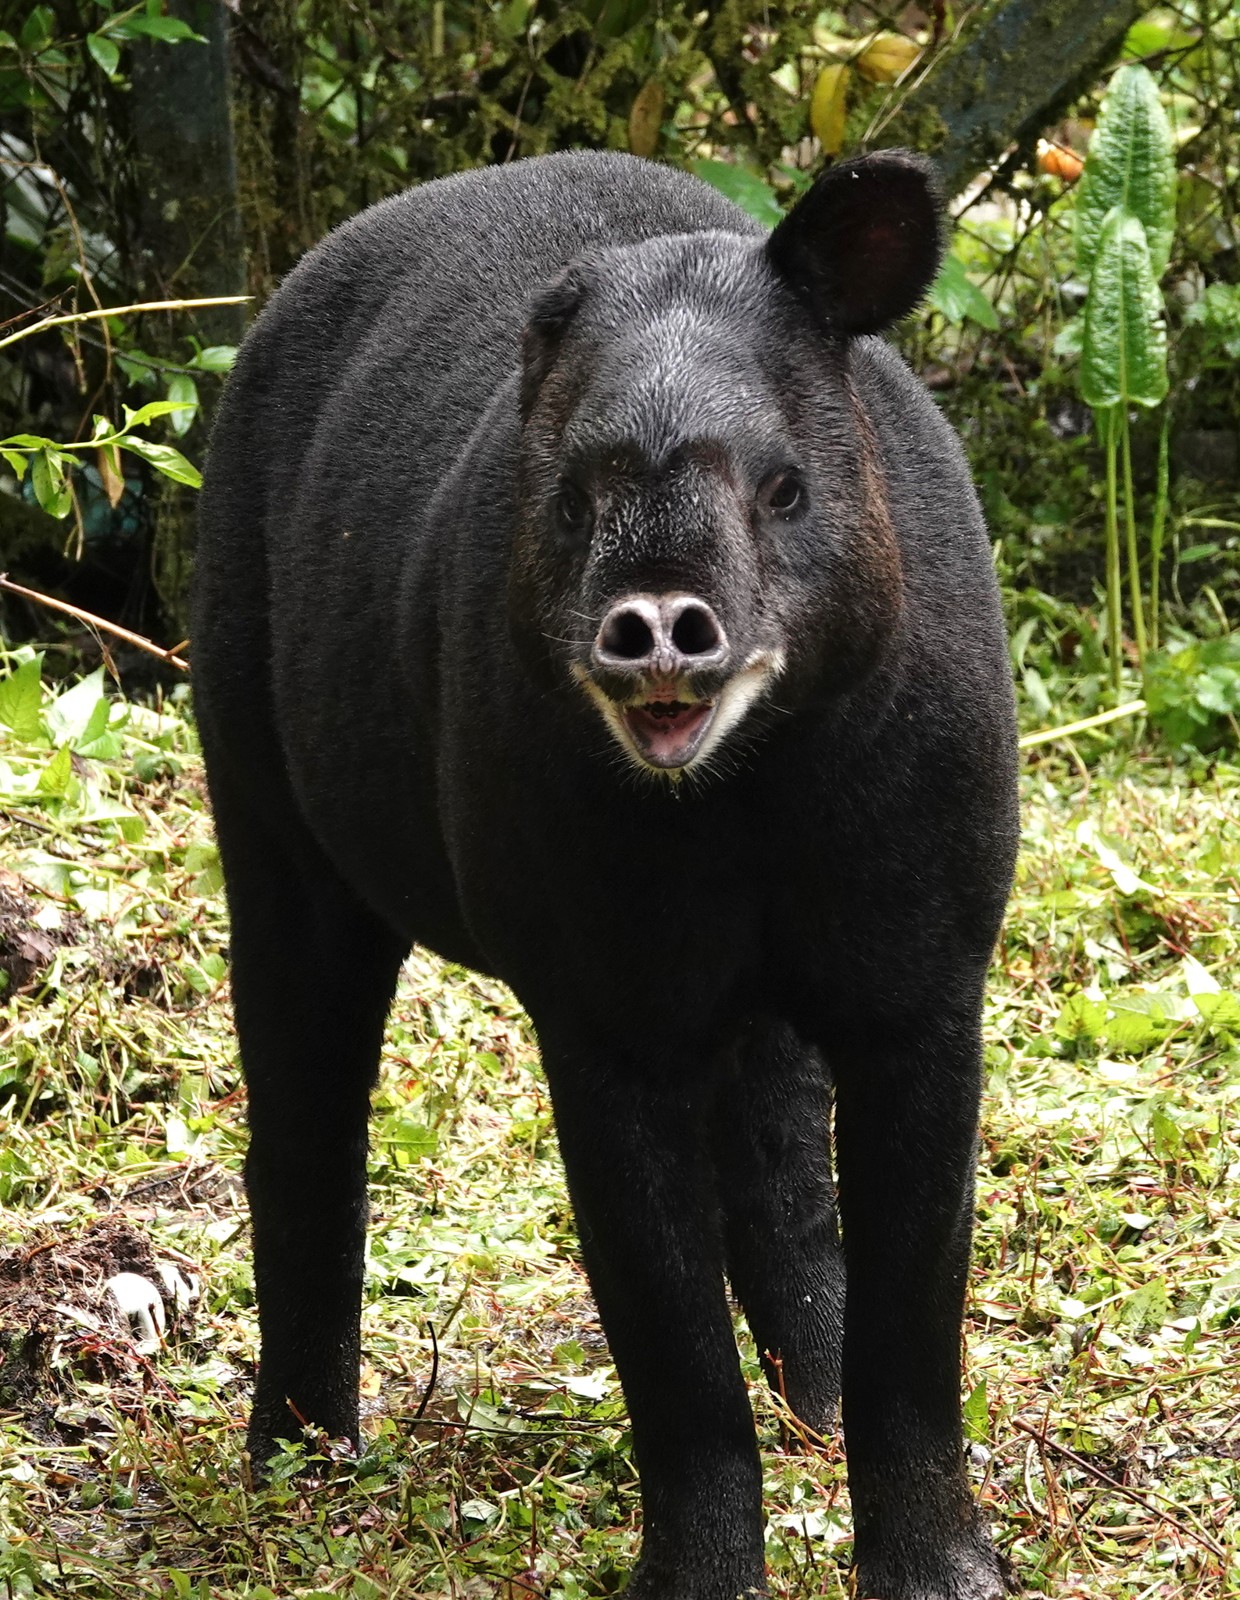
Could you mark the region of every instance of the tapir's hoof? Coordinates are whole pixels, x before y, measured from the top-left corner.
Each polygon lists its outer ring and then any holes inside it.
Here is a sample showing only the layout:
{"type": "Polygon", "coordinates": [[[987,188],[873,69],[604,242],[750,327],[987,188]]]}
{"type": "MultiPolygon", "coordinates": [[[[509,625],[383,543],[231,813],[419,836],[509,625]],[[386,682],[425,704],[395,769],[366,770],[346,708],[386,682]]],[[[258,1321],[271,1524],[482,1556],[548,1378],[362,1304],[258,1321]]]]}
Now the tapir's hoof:
{"type": "Polygon", "coordinates": [[[1001,1600],[1018,1589],[1009,1564],[981,1535],[970,1535],[954,1545],[935,1552],[932,1557],[911,1566],[908,1551],[895,1553],[891,1560],[865,1560],[861,1564],[856,1585],[857,1600],[1001,1600]]]}

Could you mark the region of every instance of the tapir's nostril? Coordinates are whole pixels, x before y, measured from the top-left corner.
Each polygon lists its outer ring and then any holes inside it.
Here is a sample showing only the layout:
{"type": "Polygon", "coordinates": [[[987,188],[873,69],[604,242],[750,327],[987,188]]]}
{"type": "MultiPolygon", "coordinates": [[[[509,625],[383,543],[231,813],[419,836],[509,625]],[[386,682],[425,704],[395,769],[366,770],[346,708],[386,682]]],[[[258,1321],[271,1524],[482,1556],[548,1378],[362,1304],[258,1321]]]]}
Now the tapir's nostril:
{"type": "Polygon", "coordinates": [[[645,659],[654,651],[656,642],[653,630],[647,619],[635,607],[624,606],[616,608],[608,618],[600,634],[599,643],[601,651],[607,655],[621,660],[637,662],[645,659]]]}
{"type": "Polygon", "coordinates": [[[686,604],[674,621],[671,632],[672,642],[679,652],[688,657],[704,655],[718,651],[723,645],[722,631],[712,611],[704,604],[692,602],[686,604]]]}

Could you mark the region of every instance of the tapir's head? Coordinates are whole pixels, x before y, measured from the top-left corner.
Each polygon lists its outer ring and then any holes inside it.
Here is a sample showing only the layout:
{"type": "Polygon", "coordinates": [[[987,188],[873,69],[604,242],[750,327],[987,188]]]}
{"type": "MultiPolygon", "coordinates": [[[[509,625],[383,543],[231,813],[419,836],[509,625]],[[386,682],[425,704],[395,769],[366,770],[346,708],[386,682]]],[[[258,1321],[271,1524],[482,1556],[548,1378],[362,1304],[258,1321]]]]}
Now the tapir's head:
{"type": "Polygon", "coordinates": [[[706,767],[762,721],[759,708],[821,702],[870,672],[898,622],[902,571],[873,431],[850,382],[849,344],[910,312],[931,282],[940,259],[940,203],[928,164],[903,152],[887,152],[829,168],[768,238],[722,232],[677,235],[599,251],[576,262],[532,303],[524,350],[521,522],[513,570],[512,603],[517,636],[563,681],[575,678],[633,764],[672,775],[706,767]]]}

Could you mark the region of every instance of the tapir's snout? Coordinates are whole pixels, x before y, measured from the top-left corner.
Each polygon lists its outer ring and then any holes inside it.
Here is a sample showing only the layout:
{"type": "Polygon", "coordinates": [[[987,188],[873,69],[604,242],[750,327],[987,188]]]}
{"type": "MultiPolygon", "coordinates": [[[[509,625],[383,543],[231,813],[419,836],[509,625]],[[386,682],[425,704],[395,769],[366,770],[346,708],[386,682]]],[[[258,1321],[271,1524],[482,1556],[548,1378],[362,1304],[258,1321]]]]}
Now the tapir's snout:
{"type": "Polygon", "coordinates": [[[717,713],[719,691],[727,680],[732,653],[727,634],[714,609],[697,595],[680,592],[660,594],[641,592],[624,595],[607,609],[591,649],[592,687],[611,726],[645,766],[672,771],[688,765],[701,752],[717,713]]]}
{"type": "Polygon", "coordinates": [[[712,607],[696,596],[680,593],[662,595],[632,594],[615,603],[604,616],[592,649],[593,665],[609,674],[624,673],[645,678],[674,680],[689,672],[725,668],[730,650],[726,634],[712,607]]]}

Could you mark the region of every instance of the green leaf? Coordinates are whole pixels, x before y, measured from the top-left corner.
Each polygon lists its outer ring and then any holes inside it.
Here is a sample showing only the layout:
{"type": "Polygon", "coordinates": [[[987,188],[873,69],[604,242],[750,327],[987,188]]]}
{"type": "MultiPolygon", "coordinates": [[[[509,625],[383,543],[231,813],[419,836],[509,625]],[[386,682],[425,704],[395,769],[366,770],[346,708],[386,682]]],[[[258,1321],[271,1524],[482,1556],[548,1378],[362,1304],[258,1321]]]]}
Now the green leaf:
{"type": "Polygon", "coordinates": [[[120,59],[120,48],[105,35],[97,33],[89,33],[86,38],[87,48],[94,61],[110,79],[115,75],[120,59]]]}
{"type": "Polygon", "coordinates": [[[38,739],[43,731],[40,715],[41,701],[41,669],[44,655],[38,654],[23,663],[0,681],[0,722],[9,728],[17,738],[25,740],[38,739]]]}
{"type": "Polygon", "coordinates": [[[198,353],[186,364],[199,370],[211,372],[228,372],[236,360],[237,346],[229,344],[207,347],[198,353]]]}
{"type": "Polygon", "coordinates": [[[984,1376],[973,1389],[965,1401],[962,1412],[965,1437],[972,1442],[980,1444],[988,1443],[990,1435],[990,1422],[987,1389],[987,1381],[984,1376]]]}
{"type": "Polygon", "coordinates": [[[1086,305],[1080,380],[1082,399],[1096,410],[1136,403],[1148,406],[1157,405],[1167,394],[1166,335],[1144,230],[1138,218],[1117,205],[1109,212],[1101,232],[1086,305]]]}
{"type": "Polygon", "coordinates": [[[165,476],[198,489],[202,481],[200,471],[173,447],[130,436],[123,436],[117,440],[118,445],[146,460],[165,476]]]}
{"type": "Polygon", "coordinates": [[[49,43],[54,35],[56,20],[52,7],[45,5],[38,5],[30,12],[19,34],[19,43],[22,49],[35,54],[49,43]]]}
{"type": "Polygon", "coordinates": [[[20,452],[0,449],[0,458],[4,459],[16,476],[19,482],[24,479],[28,464],[28,458],[20,452]]]}
{"type": "Polygon", "coordinates": [[[104,695],[104,669],[100,667],[75,685],[58,696],[48,709],[46,715],[48,729],[56,743],[75,743],[83,738],[96,737],[107,727],[108,703],[104,695]]]}
{"type": "Polygon", "coordinates": [[[168,399],[187,406],[185,410],[171,415],[169,421],[173,433],[179,437],[184,435],[193,424],[199,405],[199,396],[195,380],[186,374],[174,374],[168,382],[168,399]]]}
{"type": "Polygon", "coordinates": [[[715,160],[703,159],[692,164],[694,174],[730,199],[751,217],[768,227],[774,228],[782,219],[784,212],[771,186],[762,178],[748,169],[732,163],[715,160]]]}
{"type": "Polygon", "coordinates": [[[1221,283],[1209,284],[1201,297],[1190,306],[1185,314],[1185,322],[1202,327],[1213,340],[1220,344],[1229,357],[1240,361],[1240,285],[1221,283]]]}
{"type": "Polygon", "coordinates": [[[1240,995],[1229,991],[1221,991],[1216,993],[1204,993],[1193,996],[1193,1002],[1205,1022],[1215,1031],[1240,1033],[1240,995]]]}
{"type": "Polygon", "coordinates": [[[1054,353],[1059,356],[1069,358],[1077,358],[1081,355],[1084,333],[1084,319],[1077,315],[1065,322],[1055,337],[1053,344],[1054,353]]]}
{"type": "Polygon", "coordinates": [[[1101,1036],[1105,1025],[1107,1008],[1104,1000],[1093,998],[1082,991],[1068,997],[1061,1008],[1055,1026],[1056,1036],[1069,1040],[1085,1039],[1096,1040],[1101,1036]]]}
{"type": "Polygon", "coordinates": [[[40,774],[37,785],[37,793],[43,796],[61,799],[67,792],[72,779],[72,757],[69,747],[66,743],[56,750],[50,761],[40,774]]]}
{"type": "Polygon", "coordinates": [[[64,459],[58,450],[52,448],[38,451],[31,459],[31,480],[37,502],[44,511],[55,518],[62,519],[68,514],[72,506],[72,493],[66,476],[64,459]]]}
{"type": "Polygon", "coordinates": [[[953,254],[947,256],[939,273],[928,293],[928,302],[954,326],[959,326],[969,319],[992,331],[999,328],[999,320],[993,304],[987,295],[970,280],[965,267],[958,257],[953,254]]]}
{"type": "Polygon", "coordinates": [[[1199,37],[1183,28],[1172,12],[1141,18],[1132,24],[1125,38],[1122,51],[1124,57],[1131,60],[1163,53],[1173,49],[1177,52],[1192,51],[1193,47],[1201,45],[1199,37]]]}
{"type": "Polygon", "coordinates": [[[1154,279],[1160,278],[1168,265],[1174,234],[1176,182],[1173,133],[1160,101],[1156,81],[1144,66],[1127,64],[1116,72],[1105,95],[1075,199],[1075,244],[1078,272],[1087,278],[1093,270],[1107,216],[1117,205],[1138,218],[1145,229],[1154,279]]]}
{"type": "Polygon", "coordinates": [[[178,18],[158,15],[128,17],[111,30],[117,37],[126,38],[141,36],[172,43],[188,40],[205,43],[206,39],[194,31],[189,24],[178,18]]]}
{"type": "Polygon", "coordinates": [[[1170,1300],[1164,1283],[1159,1279],[1155,1279],[1136,1290],[1122,1304],[1119,1315],[1121,1322],[1141,1332],[1152,1332],[1161,1327],[1170,1314],[1170,1300]]]}
{"type": "Polygon", "coordinates": [[[163,416],[185,410],[187,406],[195,406],[198,401],[171,397],[167,399],[148,402],[136,410],[131,410],[128,406],[124,407],[124,419],[123,431],[127,432],[142,427],[163,416]]]}

